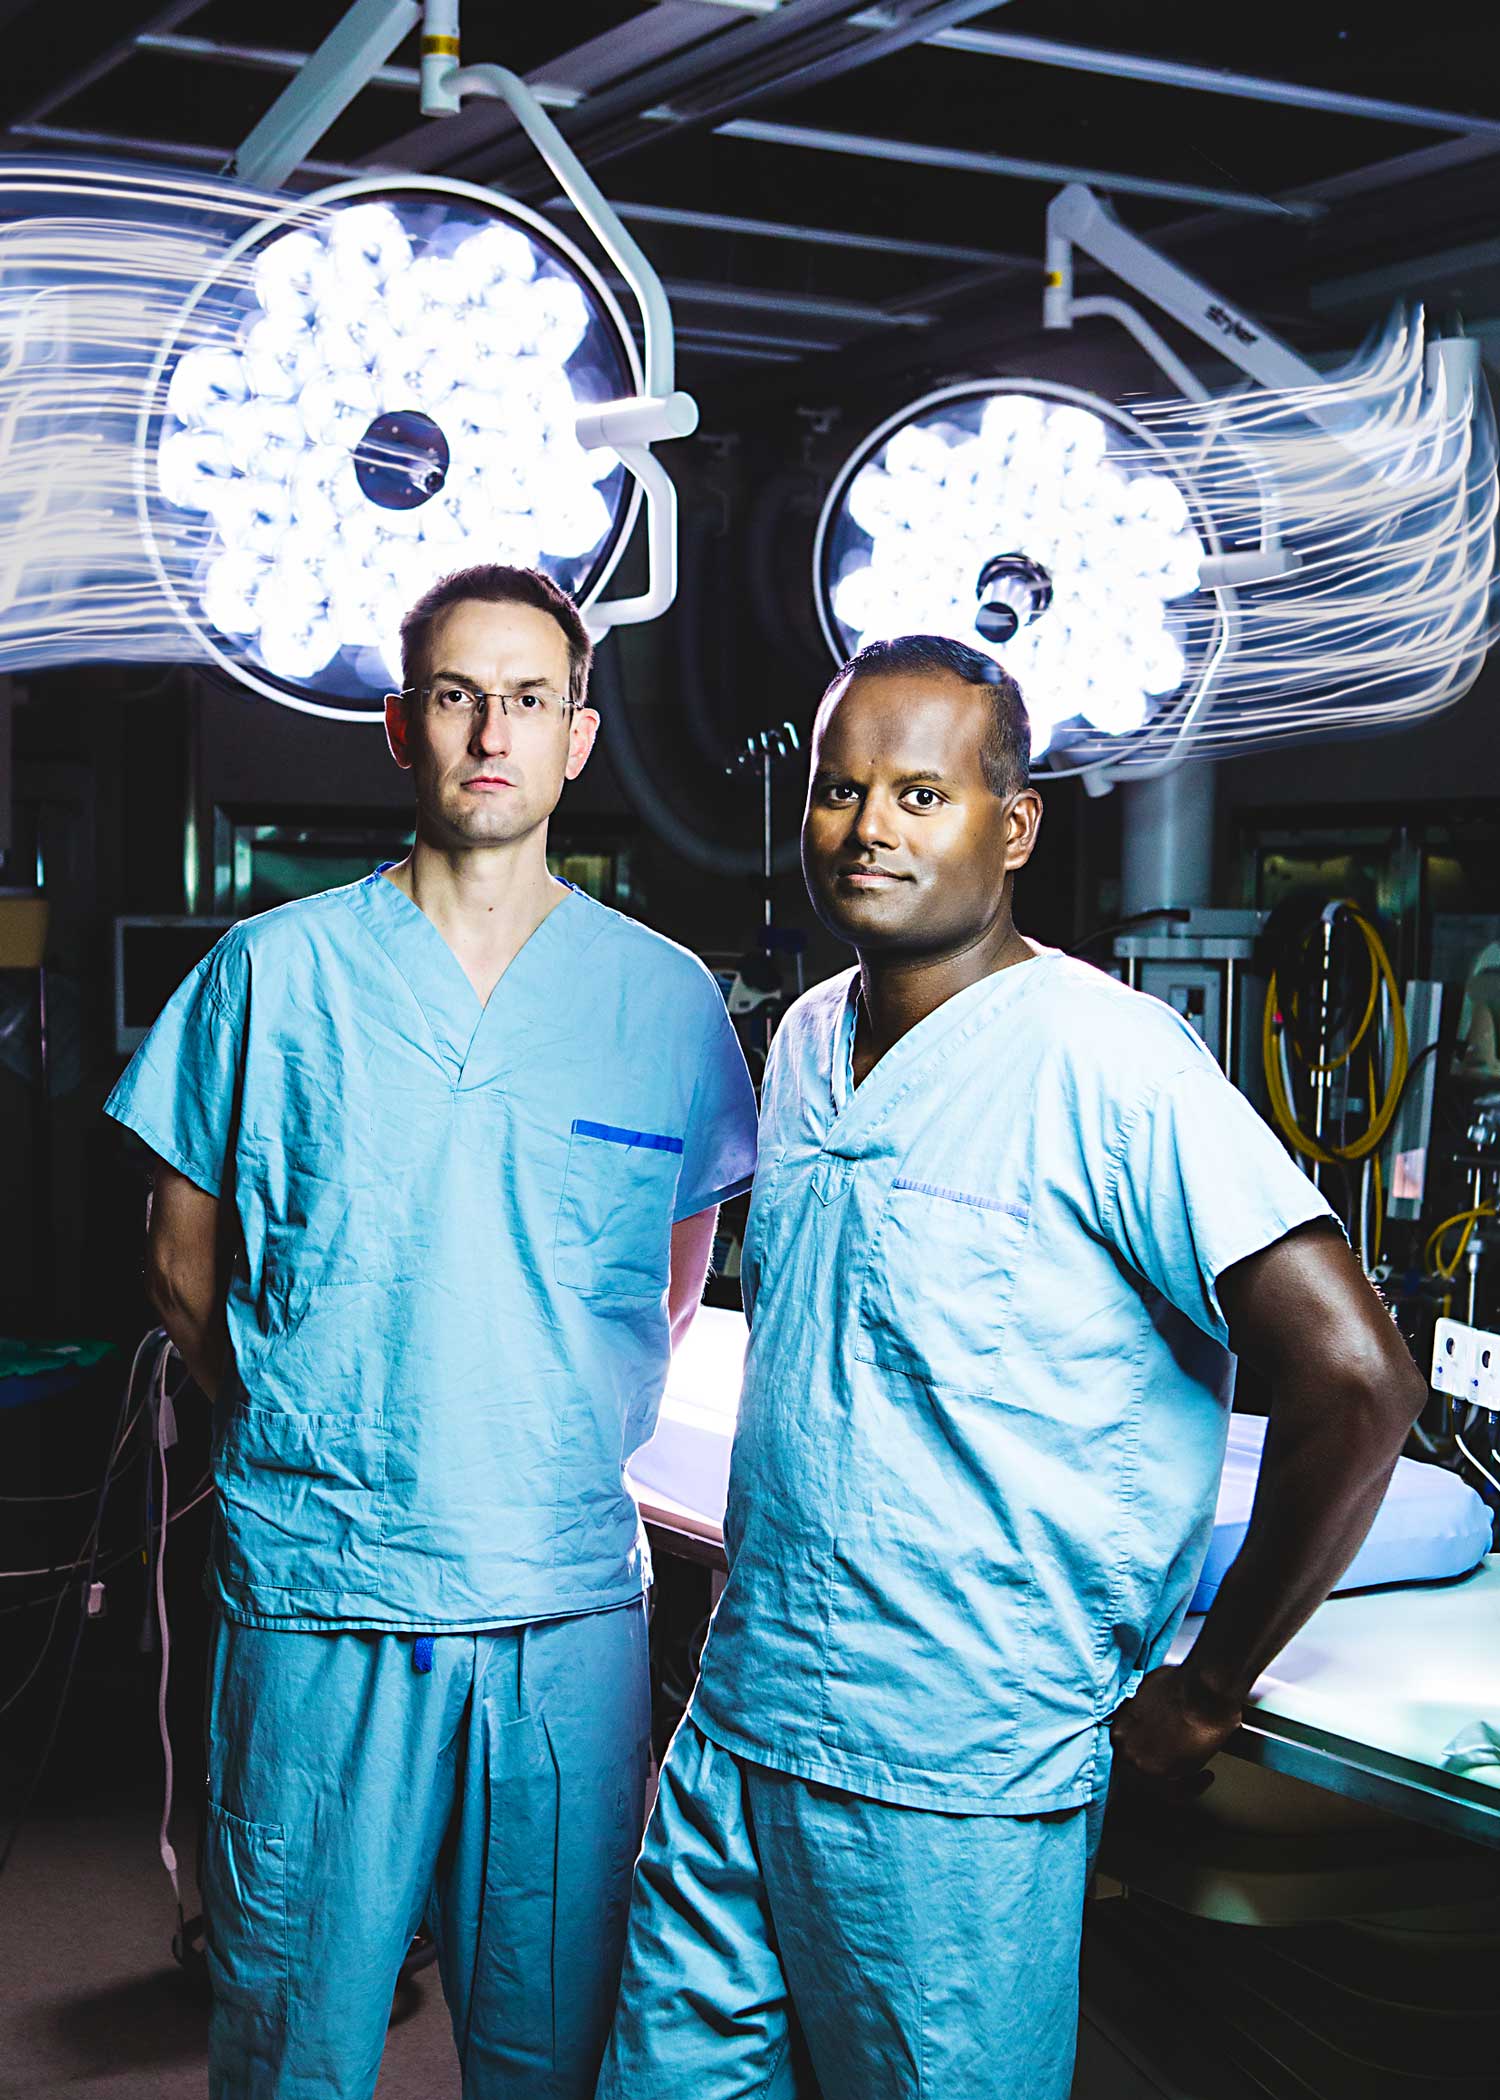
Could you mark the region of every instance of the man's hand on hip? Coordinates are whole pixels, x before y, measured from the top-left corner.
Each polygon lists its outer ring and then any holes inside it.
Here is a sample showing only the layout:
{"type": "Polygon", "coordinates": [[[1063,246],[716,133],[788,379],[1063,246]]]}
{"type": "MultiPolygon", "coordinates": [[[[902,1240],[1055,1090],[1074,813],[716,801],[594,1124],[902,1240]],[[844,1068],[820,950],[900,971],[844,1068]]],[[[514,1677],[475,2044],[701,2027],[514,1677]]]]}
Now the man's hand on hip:
{"type": "Polygon", "coordinates": [[[1117,1773],[1168,1798],[1184,1800],[1204,1791],[1212,1778],[1203,1768],[1222,1747],[1243,1717],[1239,1705],[1207,1690],[1183,1666],[1164,1666],[1147,1673],[1135,1695],[1118,1709],[1109,1723],[1117,1773]]]}

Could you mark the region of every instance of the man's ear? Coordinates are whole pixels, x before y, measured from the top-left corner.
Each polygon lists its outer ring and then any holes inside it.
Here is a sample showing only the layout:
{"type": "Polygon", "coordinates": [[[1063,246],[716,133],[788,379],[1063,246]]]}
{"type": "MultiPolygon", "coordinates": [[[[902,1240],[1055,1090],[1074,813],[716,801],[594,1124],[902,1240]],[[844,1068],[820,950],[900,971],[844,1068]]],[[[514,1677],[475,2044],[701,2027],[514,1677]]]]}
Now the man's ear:
{"type": "Polygon", "coordinates": [[[1026,787],[1015,798],[1008,814],[1005,866],[1007,872],[1012,872],[1024,866],[1030,859],[1036,846],[1043,814],[1042,797],[1034,787],[1026,787]]]}
{"type": "Polygon", "coordinates": [[[410,746],[410,721],[406,699],[400,694],[392,693],[386,695],[384,702],[384,725],[388,746],[395,762],[402,770],[410,770],[413,762],[410,746]]]}
{"type": "Polygon", "coordinates": [[[569,747],[564,779],[575,780],[583,770],[594,747],[600,723],[599,713],[594,708],[578,707],[571,712],[569,726],[569,747]]]}

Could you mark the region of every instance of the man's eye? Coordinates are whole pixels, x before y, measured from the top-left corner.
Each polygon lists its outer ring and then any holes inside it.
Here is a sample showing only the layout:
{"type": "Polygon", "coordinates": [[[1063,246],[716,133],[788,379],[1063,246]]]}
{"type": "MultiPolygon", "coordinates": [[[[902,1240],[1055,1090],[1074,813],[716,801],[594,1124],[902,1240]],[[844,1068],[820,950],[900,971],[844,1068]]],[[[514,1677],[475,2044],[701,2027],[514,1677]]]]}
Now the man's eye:
{"type": "Polygon", "coordinates": [[[823,796],[826,801],[840,806],[857,797],[857,791],[852,785],[845,783],[829,783],[823,789],[823,796]]]}
{"type": "Polygon", "coordinates": [[[938,806],[941,799],[935,791],[929,788],[920,787],[909,790],[908,797],[920,810],[929,810],[938,806]]]}
{"type": "Polygon", "coordinates": [[[534,712],[544,709],[546,704],[544,696],[531,692],[524,692],[515,696],[514,704],[523,712],[534,712]]]}
{"type": "Polygon", "coordinates": [[[466,707],[473,704],[473,697],[467,690],[453,686],[440,686],[434,690],[434,698],[439,706],[446,709],[466,707]]]}

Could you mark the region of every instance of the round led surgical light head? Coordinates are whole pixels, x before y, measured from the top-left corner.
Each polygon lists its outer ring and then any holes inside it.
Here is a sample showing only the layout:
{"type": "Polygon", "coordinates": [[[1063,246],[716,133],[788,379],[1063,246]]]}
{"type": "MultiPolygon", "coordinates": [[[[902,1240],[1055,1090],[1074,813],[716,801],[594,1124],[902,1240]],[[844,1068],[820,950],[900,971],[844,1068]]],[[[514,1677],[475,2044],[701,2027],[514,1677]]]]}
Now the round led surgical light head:
{"type": "Polygon", "coordinates": [[[602,591],[631,531],[641,491],[612,448],[580,443],[577,419],[591,408],[642,392],[636,348],[611,294],[586,259],[541,218],[480,188],[444,179],[371,177],[307,197],[245,237],[186,304],[158,362],[143,431],[139,507],[159,581],[212,660],[259,694],[314,714],[375,719],[383,694],[400,681],[398,623],[409,605],[444,574],[482,561],[541,567],[585,606],[602,591]],[[197,557],[186,580],[180,552],[186,535],[197,557]]]}
{"type": "Polygon", "coordinates": [[[1032,720],[1033,756],[1139,732],[1184,690],[1190,675],[1180,603],[1195,594],[1207,545],[1187,493],[1162,446],[1121,410],[1063,385],[999,380],[947,387],[909,406],[875,430],[837,475],[820,519],[814,557],[820,619],[835,660],[843,661],[867,643],[916,632],[940,633],[991,653],[1018,679],[1032,720]]]}

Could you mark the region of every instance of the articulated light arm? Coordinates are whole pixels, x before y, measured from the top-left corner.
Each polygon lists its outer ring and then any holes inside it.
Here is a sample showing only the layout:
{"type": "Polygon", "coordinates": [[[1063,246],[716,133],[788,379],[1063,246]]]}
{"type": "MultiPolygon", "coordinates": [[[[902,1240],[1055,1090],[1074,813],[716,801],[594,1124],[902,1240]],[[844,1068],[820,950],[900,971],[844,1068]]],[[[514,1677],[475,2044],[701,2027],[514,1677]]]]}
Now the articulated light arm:
{"type": "Polygon", "coordinates": [[[610,444],[644,490],[647,513],[648,586],[636,597],[596,603],[585,610],[590,628],[597,636],[613,626],[648,621],[671,606],[676,593],[676,495],[670,478],[648,449],[655,442],[691,435],[699,422],[696,401],[675,387],[675,339],[670,306],[654,268],[523,79],[500,65],[460,66],[458,0],[427,0],[421,58],[421,109],[428,116],[458,113],[466,96],[478,95],[503,101],[631,289],[642,314],[646,395],[639,399],[597,405],[579,415],[578,438],[587,447],[610,444]]]}
{"type": "MultiPolygon", "coordinates": [[[[1073,294],[1073,249],[1079,248],[1270,391],[1293,393],[1326,388],[1327,377],[1209,288],[1128,230],[1107,205],[1083,184],[1070,184],[1053,198],[1047,212],[1043,320],[1047,329],[1069,329],[1075,313],[1086,310],[1088,302],[1075,302],[1073,294]]],[[[1175,359],[1165,368],[1180,386],[1180,366],[1175,359]]]]}

